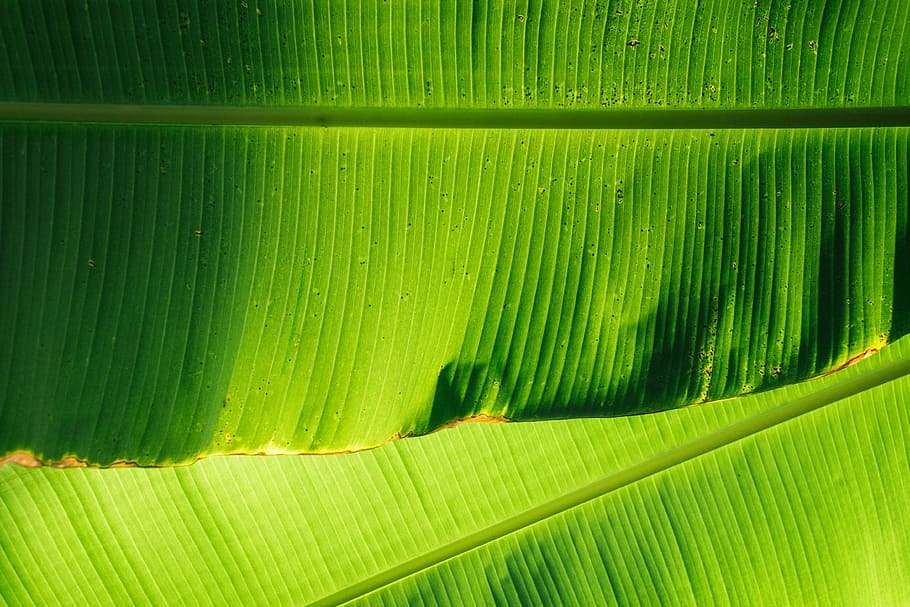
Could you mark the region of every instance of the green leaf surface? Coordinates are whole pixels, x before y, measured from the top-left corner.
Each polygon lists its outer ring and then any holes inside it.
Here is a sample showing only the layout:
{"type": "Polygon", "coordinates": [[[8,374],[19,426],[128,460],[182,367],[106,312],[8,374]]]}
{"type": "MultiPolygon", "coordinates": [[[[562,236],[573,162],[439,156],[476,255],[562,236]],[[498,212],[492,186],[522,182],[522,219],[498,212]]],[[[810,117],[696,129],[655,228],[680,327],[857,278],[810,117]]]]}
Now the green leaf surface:
{"type": "Polygon", "coordinates": [[[174,0],[131,2],[6,0],[0,31],[0,98],[8,101],[82,103],[259,105],[427,108],[528,108],[731,107],[790,108],[907,106],[909,81],[905,66],[910,8],[903,0],[756,2],[729,0],[708,3],[607,1],[536,2],[501,0],[462,3],[410,0],[391,2],[368,0],[202,3],[174,0]]]}
{"type": "Polygon", "coordinates": [[[908,137],[910,133],[910,4],[888,1],[549,2],[313,1],[241,2],[5,0],[0,5],[0,454],[27,462],[167,465],[228,452],[317,453],[362,449],[466,419],[597,417],[518,424],[471,424],[359,453],[326,457],[221,457],[184,467],[104,469],[0,468],[0,601],[12,604],[336,604],[348,600],[385,604],[900,604],[910,580],[908,437],[910,290],[908,137]],[[875,357],[819,379],[802,382],[881,349],[875,357]]]}
{"type": "Polygon", "coordinates": [[[631,413],[732,396],[818,374],[885,342],[907,310],[894,310],[895,292],[907,279],[895,275],[896,255],[906,248],[908,130],[607,132],[153,128],[7,126],[3,142],[3,272],[19,296],[2,323],[6,344],[2,444],[57,460],[71,454],[102,463],[123,459],[148,463],[182,461],[216,451],[335,451],[376,445],[398,434],[421,433],[453,420],[483,415],[513,419],[631,413]]]}
{"type": "Polygon", "coordinates": [[[333,604],[356,599],[375,604],[769,604],[901,604],[910,578],[910,487],[909,342],[906,338],[846,370],[817,380],[725,402],[643,416],[495,425],[473,424],[355,454],[326,457],[213,457],[186,467],[106,470],[0,467],[0,598],[11,604],[263,604],[333,604]]]}
{"type": "Polygon", "coordinates": [[[182,463],[207,454],[235,452],[327,452],[356,450],[472,417],[518,420],[639,413],[736,396],[820,375],[910,331],[908,224],[908,80],[900,65],[908,46],[905,2],[652,4],[598,3],[489,4],[413,2],[241,3],[211,7],[166,0],[134,3],[9,1],[0,31],[0,281],[9,301],[0,315],[0,417],[0,452],[51,461],[182,463]]]}

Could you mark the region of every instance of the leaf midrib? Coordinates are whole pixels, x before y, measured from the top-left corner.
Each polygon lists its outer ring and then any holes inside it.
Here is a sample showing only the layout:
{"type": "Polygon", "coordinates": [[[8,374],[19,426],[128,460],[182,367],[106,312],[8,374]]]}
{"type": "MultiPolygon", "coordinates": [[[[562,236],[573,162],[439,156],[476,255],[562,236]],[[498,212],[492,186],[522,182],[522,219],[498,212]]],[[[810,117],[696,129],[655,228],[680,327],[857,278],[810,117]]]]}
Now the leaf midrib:
{"type": "Polygon", "coordinates": [[[651,476],[826,406],[898,379],[910,373],[910,355],[899,360],[867,371],[720,429],[714,432],[659,454],[617,473],[610,474],[530,509],[414,558],[311,603],[311,607],[343,604],[478,548],[651,476]]]}
{"type": "Polygon", "coordinates": [[[648,129],[813,128],[910,127],[910,106],[895,107],[760,109],[602,109],[432,108],[280,106],[150,105],[58,103],[0,102],[0,122],[25,123],[54,122],[169,125],[373,127],[404,128],[596,129],[648,129]]]}

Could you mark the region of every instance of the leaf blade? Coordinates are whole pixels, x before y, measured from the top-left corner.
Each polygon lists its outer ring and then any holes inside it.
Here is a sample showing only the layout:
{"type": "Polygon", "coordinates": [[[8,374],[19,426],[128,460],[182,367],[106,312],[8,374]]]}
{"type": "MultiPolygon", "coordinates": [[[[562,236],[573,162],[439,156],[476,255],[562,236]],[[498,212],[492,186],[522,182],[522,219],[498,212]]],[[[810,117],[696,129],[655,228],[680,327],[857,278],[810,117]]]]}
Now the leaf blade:
{"type": "MultiPolygon", "coordinates": [[[[0,469],[0,516],[15,536],[0,534],[0,565],[37,594],[71,592],[66,579],[48,584],[44,571],[64,570],[82,544],[73,538],[94,537],[108,549],[92,551],[80,562],[92,595],[104,596],[103,587],[118,587],[122,575],[152,576],[176,598],[209,605],[232,596],[309,603],[443,545],[606,477],[629,469],[687,441],[761,414],[788,397],[771,391],[724,403],[637,417],[496,425],[472,425],[351,455],[312,458],[250,457],[211,458],[189,467],[150,469],[0,469]],[[50,542],[62,549],[58,568],[51,554],[46,568],[23,566],[37,548],[50,542]],[[275,559],[269,566],[255,567],[263,553],[275,559]],[[126,572],[117,567],[123,557],[133,563],[126,572]]],[[[595,598],[646,599],[652,593],[701,601],[723,587],[736,602],[772,595],[795,600],[803,592],[847,601],[874,579],[856,568],[855,552],[845,546],[876,546],[891,575],[878,586],[883,593],[902,590],[907,541],[901,534],[875,535],[904,524],[910,491],[900,472],[906,461],[907,410],[898,406],[907,390],[905,377],[784,423],[633,484],[520,532],[529,538],[511,535],[441,566],[478,583],[453,584],[433,567],[386,590],[393,603],[466,591],[458,600],[486,602],[500,593],[514,597],[515,585],[541,583],[540,593],[571,597],[582,578],[595,598]],[[573,576],[523,575],[521,563],[547,568],[554,550],[550,532],[582,550],[578,563],[559,557],[573,576]],[[704,570],[681,566],[680,554],[718,555],[718,563],[738,563],[737,546],[745,546],[757,563],[744,569],[704,563],[704,570]],[[774,518],[782,508],[787,522],[804,515],[811,521],[783,534],[774,518]],[[863,525],[835,509],[834,502],[851,513],[867,512],[863,525]],[[659,556],[664,544],[655,534],[670,540],[676,555],[659,556]],[[788,542],[804,546],[811,573],[788,542]],[[698,532],[674,536],[667,521],[698,532]],[[728,544],[720,529],[737,529],[728,544]],[[652,522],[633,523],[638,515],[652,522]],[[787,548],[756,550],[760,545],[787,548]],[[502,569],[510,561],[518,569],[502,569]]],[[[895,360],[907,362],[907,339],[840,373],[783,389],[783,394],[800,396],[862,376],[895,360]]]]}

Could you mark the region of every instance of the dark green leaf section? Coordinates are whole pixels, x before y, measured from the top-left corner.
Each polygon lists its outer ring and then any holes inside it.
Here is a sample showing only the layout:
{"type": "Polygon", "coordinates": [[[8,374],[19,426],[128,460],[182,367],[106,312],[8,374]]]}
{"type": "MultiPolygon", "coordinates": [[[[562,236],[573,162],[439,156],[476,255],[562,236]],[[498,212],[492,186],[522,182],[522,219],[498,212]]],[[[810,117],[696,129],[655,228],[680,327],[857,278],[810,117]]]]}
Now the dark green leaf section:
{"type": "Polygon", "coordinates": [[[144,0],[137,2],[7,0],[0,21],[0,100],[171,104],[314,105],[368,107],[765,107],[906,106],[910,100],[910,79],[900,61],[910,50],[910,4],[902,0],[759,1],[750,0],[642,2],[626,0],[539,2],[516,0],[465,2],[355,0],[203,2],[176,0],[144,0]]]}
{"type": "Polygon", "coordinates": [[[0,452],[27,450],[52,461],[70,455],[104,464],[123,459],[148,463],[183,462],[207,453],[238,451],[333,451],[368,447],[476,414],[521,419],[636,413],[729,397],[815,376],[907,332],[907,272],[896,273],[907,245],[908,129],[628,132],[367,129],[5,126],[0,151],[0,281],[9,301],[0,317],[0,369],[0,452]]]}
{"type": "Polygon", "coordinates": [[[95,462],[173,463],[220,451],[315,452],[358,449],[476,415],[522,419],[636,413],[729,397],[817,375],[909,331],[907,71],[900,68],[910,44],[908,4],[898,1],[652,3],[353,1],[198,3],[170,0],[131,2],[8,1],[0,21],[0,115],[0,286],[9,299],[0,316],[0,377],[0,454],[23,450],[52,461],[71,455],[95,462]],[[490,117],[511,108],[557,114],[565,107],[619,115],[664,110],[705,112],[690,130],[525,130],[490,117]],[[177,112],[222,105],[213,115],[322,111],[363,118],[342,128],[142,126],[140,103],[177,112]],[[863,110],[883,128],[825,129],[815,122],[759,131],[730,123],[735,112],[844,111],[863,110]],[[488,120],[477,129],[387,128],[419,123],[428,107],[443,116],[488,120]],[[78,112],[100,110],[127,124],[98,126],[78,112]],[[13,115],[28,106],[53,115],[13,115]]]}
{"type": "Polygon", "coordinates": [[[252,221],[258,207],[238,205],[232,214],[214,200],[244,177],[223,155],[227,142],[219,133],[207,152],[205,137],[186,138],[179,132],[161,133],[153,130],[72,128],[59,130],[2,130],[2,272],[3,292],[13,294],[0,317],[0,333],[5,344],[0,360],[4,388],[0,410],[3,450],[35,449],[58,458],[66,454],[98,454],[107,463],[123,457],[152,462],[162,454],[195,453],[210,442],[218,417],[211,395],[222,392],[231,374],[244,310],[224,304],[246,295],[237,289],[249,288],[249,260],[239,250],[243,220],[252,221]],[[203,226],[213,234],[203,239],[203,226]]]}

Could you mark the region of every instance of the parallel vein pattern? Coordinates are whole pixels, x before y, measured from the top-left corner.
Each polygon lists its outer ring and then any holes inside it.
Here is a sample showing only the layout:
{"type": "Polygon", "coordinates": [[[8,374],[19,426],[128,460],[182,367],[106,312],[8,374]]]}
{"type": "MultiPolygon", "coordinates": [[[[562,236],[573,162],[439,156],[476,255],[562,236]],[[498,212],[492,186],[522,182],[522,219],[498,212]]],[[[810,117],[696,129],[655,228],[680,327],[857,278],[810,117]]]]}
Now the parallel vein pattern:
{"type": "Polygon", "coordinates": [[[0,319],[1,355],[0,443],[6,451],[28,448],[50,460],[73,454],[94,461],[180,462],[207,453],[238,451],[334,451],[373,446],[395,436],[425,432],[448,422],[481,414],[516,419],[636,413],[733,396],[817,375],[907,332],[910,315],[907,293],[908,129],[632,132],[170,128],[74,127],[6,127],[1,145],[0,271],[5,293],[18,294],[0,319]]]}
{"type": "Polygon", "coordinates": [[[721,404],[626,418],[501,425],[475,424],[357,454],[334,457],[211,458],[185,468],[109,470],[0,469],[0,599],[13,604],[118,605],[136,600],[207,605],[234,603],[309,604],[361,597],[363,603],[487,605],[491,603],[646,604],[665,601],[687,605],[726,601],[759,605],[766,601],[898,604],[907,588],[910,556],[907,533],[910,492],[906,471],[910,433],[910,409],[903,407],[910,385],[906,377],[711,452],[446,561],[366,596],[360,583],[506,519],[660,456],[663,452],[755,416],[776,405],[910,355],[910,342],[905,339],[839,375],[721,404]]]}
{"type": "Polygon", "coordinates": [[[910,69],[910,4],[901,0],[625,1],[246,0],[214,4],[184,0],[5,0],[0,9],[0,456],[167,465],[222,452],[329,452],[363,448],[465,419],[621,416],[759,392],[723,403],[648,415],[500,426],[476,424],[354,455],[317,458],[212,458],[192,467],[110,470],[0,469],[0,602],[234,604],[362,601],[373,604],[513,604],[900,603],[910,573],[907,376],[887,385],[839,382],[907,368],[910,325],[910,69]],[[772,405],[834,385],[853,397],[809,414],[772,405]],[[193,121],[193,112],[271,118],[259,122],[193,121]],[[880,354],[832,376],[761,393],[850,364],[888,343],[880,354]],[[567,117],[527,129],[509,120],[536,112],[567,117]],[[662,131],[669,109],[699,117],[662,131]],[[310,122],[276,122],[284,111],[317,118],[310,122]],[[590,114],[602,121],[594,132],[573,128],[590,114]],[[142,120],[160,107],[180,120],[142,120]],[[641,113],[654,123],[613,124],[641,113]],[[101,125],[85,111],[107,111],[101,125]]]}
{"type": "Polygon", "coordinates": [[[0,33],[0,99],[27,101],[314,105],[369,107],[784,107],[905,106],[910,104],[910,78],[900,59],[910,52],[910,5],[902,0],[831,0],[687,2],[634,2],[630,0],[531,2],[524,0],[465,2],[350,0],[301,2],[256,0],[208,4],[178,0],[130,2],[65,2],[14,0],[5,1],[0,33]]]}

